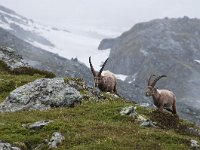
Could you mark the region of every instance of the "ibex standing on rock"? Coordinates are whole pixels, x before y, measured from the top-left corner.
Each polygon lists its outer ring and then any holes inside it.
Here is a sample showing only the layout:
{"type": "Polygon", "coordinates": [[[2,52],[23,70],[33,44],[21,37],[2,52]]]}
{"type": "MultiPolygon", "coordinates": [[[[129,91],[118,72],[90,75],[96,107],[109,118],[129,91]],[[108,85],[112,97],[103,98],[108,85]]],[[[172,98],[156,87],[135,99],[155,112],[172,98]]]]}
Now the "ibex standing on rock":
{"type": "Polygon", "coordinates": [[[151,75],[148,81],[147,91],[146,92],[146,96],[150,97],[151,96],[152,96],[154,104],[160,111],[163,111],[163,108],[177,115],[176,108],[176,98],[175,94],[171,91],[163,89],[157,89],[157,87],[155,87],[156,84],[158,80],[164,77],[168,77],[166,75],[162,75],[157,77],[151,82],[151,80],[153,76],[156,77],[154,76],[156,75],[151,75]]]}
{"type": "Polygon", "coordinates": [[[94,69],[91,61],[91,57],[89,57],[89,61],[92,74],[93,74],[95,85],[95,87],[97,87],[101,90],[99,91],[105,92],[109,92],[114,93],[119,96],[118,92],[117,94],[116,86],[117,82],[116,82],[117,80],[115,76],[112,72],[108,71],[103,71],[104,68],[108,60],[108,57],[106,60],[103,64],[99,72],[97,73],[94,69]]]}

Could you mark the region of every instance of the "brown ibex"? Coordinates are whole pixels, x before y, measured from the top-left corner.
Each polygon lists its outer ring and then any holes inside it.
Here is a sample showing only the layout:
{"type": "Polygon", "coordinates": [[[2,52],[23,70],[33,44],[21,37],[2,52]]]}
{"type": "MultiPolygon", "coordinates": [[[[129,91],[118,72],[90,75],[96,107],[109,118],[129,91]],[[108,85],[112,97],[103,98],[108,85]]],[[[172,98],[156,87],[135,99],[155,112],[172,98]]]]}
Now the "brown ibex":
{"type": "Polygon", "coordinates": [[[176,108],[176,98],[175,94],[171,91],[163,89],[157,89],[157,87],[155,87],[156,84],[158,80],[164,77],[168,77],[166,75],[162,75],[157,77],[151,82],[152,77],[155,77],[155,75],[151,75],[148,81],[148,84],[146,92],[146,96],[150,97],[151,96],[152,96],[154,104],[158,109],[158,110],[163,111],[163,109],[165,109],[177,115],[176,108]]]}
{"type": "Polygon", "coordinates": [[[93,67],[91,60],[91,57],[89,57],[89,60],[91,71],[93,75],[94,79],[95,87],[97,87],[101,90],[99,91],[105,92],[109,92],[114,93],[119,96],[119,95],[116,88],[117,82],[117,80],[115,76],[112,72],[108,71],[103,71],[104,68],[108,60],[108,58],[106,59],[101,68],[99,72],[96,72],[93,67]]]}

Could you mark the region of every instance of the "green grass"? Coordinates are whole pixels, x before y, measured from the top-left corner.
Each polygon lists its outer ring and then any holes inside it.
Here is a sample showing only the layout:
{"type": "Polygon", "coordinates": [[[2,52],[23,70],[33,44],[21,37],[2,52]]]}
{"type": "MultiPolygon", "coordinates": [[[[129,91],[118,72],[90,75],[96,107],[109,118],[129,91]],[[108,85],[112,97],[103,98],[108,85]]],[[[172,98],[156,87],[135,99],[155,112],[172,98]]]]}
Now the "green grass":
{"type": "MultiPolygon", "coordinates": [[[[61,150],[70,149],[74,150],[79,149],[149,149],[182,149],[189,150],[190,139],[197,139],[199,138],[189,134],[181,134],[174,129],[148,128],[140,127],[140,124],[130,117],[120,115],[119,112],[123,107],[131,105],[129,103],[119,100],[112,101],[108,100],[103,100],[97,102],[85,101],[80,105],[74,108],[58,108],[46,111],[31,111],[11,113],[2,113],[0,116],[0,139],[21,146],[15,143],[25,143],[26,146],[35,146],[38,144],[43,143],[45,139],[50,139],[53,132],[59,132],[63,133],[65,137],[65,141],[57,148],[61,150]],[[37,131],[26,129],[21,125],[41,120],[53,120],[54,122],[43,128],[37,131]]],[[[144,108],[139,108],[138,112],[141,114],[148,114],[149,110],[145,110],[144,108]]],[[[45,145],[43,149],[47,148],[45,145]]]]}

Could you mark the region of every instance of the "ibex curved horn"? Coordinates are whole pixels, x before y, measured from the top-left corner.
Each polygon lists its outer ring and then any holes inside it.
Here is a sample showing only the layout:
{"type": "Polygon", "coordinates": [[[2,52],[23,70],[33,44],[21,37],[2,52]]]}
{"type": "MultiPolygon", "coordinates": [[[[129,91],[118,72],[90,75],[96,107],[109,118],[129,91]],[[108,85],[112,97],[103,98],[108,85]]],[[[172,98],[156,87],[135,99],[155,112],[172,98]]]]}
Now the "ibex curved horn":
{"type": "Polygon", "coordinates": [[[151,84],[151,79],[153,76],[157,76],[153,74],[152,74],[149,79],[148,82],[148,86],[152,85],[151,84]]]}
{"type": "Polygon", "coordinates": [[[99,78],[101,74],[109,58],[107,58],[103,64],[98,74],[98,76],[99,78]]]}
{"type": "Polygon", "coordinates": [[[158,80],[159,80],[164,77],[168,77],[165,75],[160,75],[162,76],[158,76],[152,83],[151,86],[154,87],[158,80]]]}
{"type": "Polygon", "coordinates": [[[91,56],[90,55],[89,60],[90,68],[92,73],[95,78],[96,74],[96,73],[93,67],[91,60],[91,56]]]}

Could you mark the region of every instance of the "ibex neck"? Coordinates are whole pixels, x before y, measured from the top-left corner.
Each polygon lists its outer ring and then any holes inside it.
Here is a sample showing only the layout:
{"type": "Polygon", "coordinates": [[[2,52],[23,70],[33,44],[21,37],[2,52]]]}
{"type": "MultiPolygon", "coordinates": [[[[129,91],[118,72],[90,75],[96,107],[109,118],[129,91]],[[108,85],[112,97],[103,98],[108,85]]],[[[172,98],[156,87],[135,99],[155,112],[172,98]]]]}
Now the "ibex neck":
{"type": "Polygon", "coordinates": [[[152,95],[155,107],[156,106],[160,105],[159,104],[160,95],[158,91],[156,90],[155,94],[153,95],[152,95]]]}

